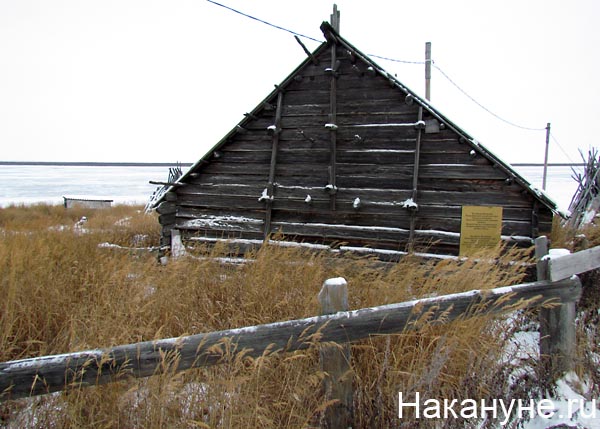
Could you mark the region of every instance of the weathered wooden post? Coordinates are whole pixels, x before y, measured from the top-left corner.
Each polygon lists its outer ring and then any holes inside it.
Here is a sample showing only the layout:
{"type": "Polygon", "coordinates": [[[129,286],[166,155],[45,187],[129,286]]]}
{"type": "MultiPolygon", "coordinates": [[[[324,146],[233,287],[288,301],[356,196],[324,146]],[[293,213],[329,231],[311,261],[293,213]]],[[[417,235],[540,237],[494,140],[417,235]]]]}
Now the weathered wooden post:
{"type": "MultiPolygon", "coordinates": [[[[572,300],[564,301],[550,308],[540,308],[539,318],[540,330],[540,337],[539,344],[541,361],[549,376],[554,380],[558,378],[564,373],[573,369],[574,365],[576,345],[576,328],[575,324],[576,310],[576,296],[572,300]]],[[[537,262],[537,276],[539,281],[549,280],[548,269],[548,261],[544,258],[548,253],[548,239],[543,235],[535,240],[535,255],[537,262]]]]}
{"type": "MultiPolygon", "coordinates": [[[[321,367],[322,371],[326,373],[323,383],[326,401],[334,400],[336,402],[328,407],[325,412],[324,427],[331,429],[345,429],[353,426],[353,404],[352,371],[350,367],[350,347],[348,343],[323,346],[320,351],[321,367]]],[[[321,307],[321,314],[326,315],[348,310],[348,302],[347,281],[342,278],[333,278],[325,281],[318,296],[321,307]]]]}
{"type": "Polygon", "coordinates": [[[183,257],[186,253],[185,248],[183,244],[180,231],[177,229],[171,229],[171,254],[173,259],[177,259],[183,257]]]}

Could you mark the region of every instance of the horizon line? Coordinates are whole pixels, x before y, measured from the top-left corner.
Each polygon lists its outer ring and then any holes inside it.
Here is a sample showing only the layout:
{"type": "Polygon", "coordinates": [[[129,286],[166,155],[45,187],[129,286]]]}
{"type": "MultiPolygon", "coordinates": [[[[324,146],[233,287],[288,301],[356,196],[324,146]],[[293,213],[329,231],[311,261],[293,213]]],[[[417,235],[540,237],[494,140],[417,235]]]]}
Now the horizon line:
{"type": "Polygon", "coordinates": [[[141,167],[145,166],[150,167],[168,167],[181,166],[185,167],[190,166],[194,163],[176,162],[104,162],[82,161],[0,161],[0,165],[9,166],[13,165],[16,166],[92,166],[123,166],[125,167],[130,166],[135,167],[137,166],[141,167]]]}
{"type": "MultiPolygon", "coordinates": [[[[117,161],[115,162],[109,161],[105,162],[87,161],[0,161],[0,165],[7,166],[87,166],[98,166],[149,167],[173,167],[177,166],[188,167],[194,164],[191,162],[121,162],[117,161]]],[[[509,163],[509,165],[517,167],[543,167],[544,163],[537,163],[517,162],[515,163],[509,163]]],[[[547,167],[561,167],[584,166],[586,163],[548,163],[547,167]]]]}

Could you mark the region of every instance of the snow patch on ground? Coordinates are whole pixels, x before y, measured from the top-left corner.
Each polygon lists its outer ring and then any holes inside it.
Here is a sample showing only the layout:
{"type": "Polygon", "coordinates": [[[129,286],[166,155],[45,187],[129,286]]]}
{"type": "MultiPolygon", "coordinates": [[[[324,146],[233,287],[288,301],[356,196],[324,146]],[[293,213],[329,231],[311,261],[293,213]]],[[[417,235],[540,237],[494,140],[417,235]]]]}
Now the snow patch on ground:
{"type": "Polygon", "coordinates": [[[581,380],[574,372],[569,372],[562,377],[557,383],[557,391],[555,397],[551,399],[554,409],[550,411],[549,418],[539,415],[524,424],[523,429],[573,428],[582,429],[600,429],[600,412],[598,398],[590,398],[591,388],[590,384],[581,380]]]}

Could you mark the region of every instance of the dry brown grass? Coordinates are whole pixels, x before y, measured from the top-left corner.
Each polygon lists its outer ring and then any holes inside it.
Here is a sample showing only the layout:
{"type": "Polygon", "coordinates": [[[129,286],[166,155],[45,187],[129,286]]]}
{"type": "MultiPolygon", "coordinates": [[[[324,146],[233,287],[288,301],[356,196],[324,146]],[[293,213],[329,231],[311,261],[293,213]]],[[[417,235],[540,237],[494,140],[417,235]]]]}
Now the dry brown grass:
{"type": "MultiPolygon", "coordinates": [[[[351,308],[361,308],[423,297],[519,283],[525,274],[523,265],[504,263],[524,255],[510,251],[498,257],[498,252],[463,261],[428,262],[409,257],[387,269],[373,268],[368,259],[338,259],[305,250],[267,246],[251,255],[254,262],[238,266],[224,265],[212,258],[185,258],[160,266],[153,255],[141,256],[113,249],[99,248],[97,244],[108,241],[129,247],[145,236],[143,245],[157,245],[159,231],[155,217],[142,214],[137,207],[119,206],[109,210],[65,210],[61,207],[36,206],[0,209],[0,288],[0,361],[101,347],[306,317],[319,314],[317,295],[324,280],[342,275],[348,282],[351,308]],[[71,228],[83,215],[88,217],[85,234],[71,228]]],[[[26,400],[8,402],[0,406],[3,425],[36,427],[211,428],[298,428],[318,426],[325,404],[319,389],[323,375],[319,368],[317,347],[294,353],[271,353],[255,359],[245,356],[227,356],[223,365],[175,374],[169,371],[158,376],[26,400]]],[[[400,390],[407,396],[417,391],[430,397],[452,399],[494,397],[504,394],[507,367],[498,363],[508,334],[504,325],[482,316],[444,326],[423,321],[419,330],[386,337],[374,337],[352,345],[352,363],[356,428],[425,426],[434,422],[398,420],[397,400],[400,390]]],[[[215,249],[208,256],[220,256],[223,250],[215,249]]],[[[176,357],[171,355],[164,365],[172,364],[176,357]]]]}

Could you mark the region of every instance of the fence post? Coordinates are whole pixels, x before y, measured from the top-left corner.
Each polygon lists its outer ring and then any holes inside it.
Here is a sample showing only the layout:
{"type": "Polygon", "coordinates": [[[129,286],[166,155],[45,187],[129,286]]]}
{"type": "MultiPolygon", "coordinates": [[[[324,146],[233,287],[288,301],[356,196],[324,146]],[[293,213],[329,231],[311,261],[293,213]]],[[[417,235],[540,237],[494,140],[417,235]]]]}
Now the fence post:
{"type": "MultiPolygon", "coordinates": [[[[551,308],[540,308],[539,318],[540,332],[539,346],[540,359],[543,366],[552,380],[556,380],[564,373],[573,369],[574,365],[576,345],[576,328],[575,324],[576,312],[576,302],[574,301],[562,302],[551,308]]],[[[535,255],[537,262],[537,273],[538,281],[545,281],[549,279],[548,270],[548,261],[543,259],[548,253],[548,239],[544,235],[535,240],[535,255]]]]}
{"type": "MultiPolygon", "coordinates": [[[[337,401],[325,409],[324,427],[330,429],[345,429],[353,426],[353,403],[352,374],[350,366],[350,347],[348,343],[323,346],[320,351],[321,368],[325,375],[323,382],[323,387],[326,401],[337,401]]],[[[326,315],[348,310],[348,302],[347,281],[342,278],[333,278],[325,281],[318,296],[321,307],[321,314],[326,315]]]]}

